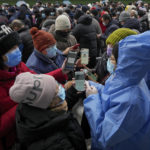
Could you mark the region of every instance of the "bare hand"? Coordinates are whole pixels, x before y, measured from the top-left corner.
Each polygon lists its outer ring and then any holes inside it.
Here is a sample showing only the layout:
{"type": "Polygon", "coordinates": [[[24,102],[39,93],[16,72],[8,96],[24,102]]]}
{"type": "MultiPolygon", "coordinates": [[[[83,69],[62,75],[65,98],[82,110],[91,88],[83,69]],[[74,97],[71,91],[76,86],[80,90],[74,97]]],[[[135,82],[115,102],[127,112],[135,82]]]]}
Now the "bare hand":
{"type": "Polygon", "coordinates": [[[69,48],[66,48],[63,52],[64,55],[68,55],[69,51],[72,50],[72,47],[67,47],[69,48]]]}
{"type": "Polygon", "coordinates": [[[63,63],[61,68],[63,73],[63,74],[67,74],[71,71],[65,70],[65,68],[67,60],[66,58],[63,63]]]}
{"type": "Polygon", "coordinates": [[[100,38],[101,36],[101,34],[97,34],[97,38],[100,38]]]}
{"type": "Polygon", "coordinates": [[[81,57],[79,60],[78,58],[75,64],[76,64],[76,67],[83,68],[83,65],[81,63],[81,57]]]}
{"type": "Polygon", "coordinates": [[[88,95],[97,94],[98,92],[98,91],[94,86],[90,86],[88,81],[85,82],[86,86],[86,97],[90,96],[88,95]]]}

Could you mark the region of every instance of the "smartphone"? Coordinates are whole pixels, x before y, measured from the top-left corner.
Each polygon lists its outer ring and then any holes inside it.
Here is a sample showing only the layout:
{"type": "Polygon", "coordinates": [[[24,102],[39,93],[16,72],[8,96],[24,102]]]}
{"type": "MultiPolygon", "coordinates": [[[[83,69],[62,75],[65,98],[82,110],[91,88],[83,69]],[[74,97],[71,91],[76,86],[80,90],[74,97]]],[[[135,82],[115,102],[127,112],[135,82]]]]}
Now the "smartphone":
{"type": "Polygon", "coordinates": [[[89,62],[89,49],[85,48],[82,48],[81,51],[81,64],[87,65],[89,62]]]}
{"type": "Polygon", "coordinates": [[[80,45],[81,44],[77,44],[72,47],[73,50],[77,49],[80,45]]]}
{"type": "Polygon", "coordinates": [[[78,71],[76,72],[75,73],[75,87],[77,91],[85,91],[85,84],[84,86],[85,82],[85,77],[84,72],[78,71]]]}
{"type": "Polygon", "coordinates": [[[91,80],[95,82],[97,81],[97,76],[95,75],[90,71],[86,69],[84,69],[83,72],[87,75],[89,80],[91,80]]]}
{"type": "Polygon", "coordinates": [[[97,76],[95,76],[92,72],[88,71],[87,74],[88,78],[91,80],[96,82],[97,80],[97,76]]]}
{"type": "Polygon", "coordinates": [[[77,56],[77,52],[73,51],[69,51],[67,58],[66,67],[65,65],[65,70],[73,71],[74,70],[74,66],[76,59],[77,56]]]}

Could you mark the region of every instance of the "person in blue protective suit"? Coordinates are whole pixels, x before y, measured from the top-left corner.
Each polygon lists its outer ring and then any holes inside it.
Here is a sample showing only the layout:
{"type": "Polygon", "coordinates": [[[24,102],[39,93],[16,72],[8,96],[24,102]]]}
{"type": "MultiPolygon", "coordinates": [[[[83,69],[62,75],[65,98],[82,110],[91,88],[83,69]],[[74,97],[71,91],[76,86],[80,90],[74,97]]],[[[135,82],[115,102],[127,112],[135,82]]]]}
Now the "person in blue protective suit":
{"type": "Polygon", "coordinates": [[[89,123],[91,129],[92,145],[92,150],[150,150],[150,94],[147,86],[144,79],[145,74],[149,71],[150,61],[150,31],[148,31],[138,35],[132,35],[127,37],[119,42],[118,48],[118,52],[117,67],[115,64],[116,55],[112,56],[108,61],[108,70],[113,73],[106,82],[105,86],[95,83],[90,81],[86,83],[86,95],[87,97],[84,101],[84,105],[85,113],[89,123]]]}

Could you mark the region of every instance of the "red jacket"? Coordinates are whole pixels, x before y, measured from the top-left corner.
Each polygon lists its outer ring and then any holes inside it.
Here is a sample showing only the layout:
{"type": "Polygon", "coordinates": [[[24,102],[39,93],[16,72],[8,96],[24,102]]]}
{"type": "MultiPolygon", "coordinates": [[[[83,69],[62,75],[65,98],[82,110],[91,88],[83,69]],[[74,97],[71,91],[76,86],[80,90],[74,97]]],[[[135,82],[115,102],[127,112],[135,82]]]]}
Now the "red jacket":
{"type": "Polygon", "coordinates": [[[101,20],[100,23],[99,23],[102,30],[103,35],[104,34],[106,29],[106,26],[104,26],[101,20]]]}
{"type": "MultiPolygon", "coordinates": [[[[17,104],[10,99],[9,94],[9,90],[10,88],[13,84],[17,75],[23,72],[29,72],[34,73],[34,72],[28,69],[24,63],[20,63],[13,72],[3,71],[5,70],[0,70],[0,150],[9,149],[7,148],[11,146],[14,144],[15,140],[15,116],[16,108],[17,104]]],[[[53,76],[58,82],[61,82],[67,79],[67,75],[63,75],[61,68],[46,74],[53,76]]]]}
{"type": "Polygon", "coordinates": [[[106,28],[107,27],[103,25],[102,21],[102,17],[105,13],[106,14],[108,13],[106,11],[102,11],[100,15],[101,17],[99,22],[101,23],[99,23],[102,30],[102,33],[105,33],[106,28]]]}

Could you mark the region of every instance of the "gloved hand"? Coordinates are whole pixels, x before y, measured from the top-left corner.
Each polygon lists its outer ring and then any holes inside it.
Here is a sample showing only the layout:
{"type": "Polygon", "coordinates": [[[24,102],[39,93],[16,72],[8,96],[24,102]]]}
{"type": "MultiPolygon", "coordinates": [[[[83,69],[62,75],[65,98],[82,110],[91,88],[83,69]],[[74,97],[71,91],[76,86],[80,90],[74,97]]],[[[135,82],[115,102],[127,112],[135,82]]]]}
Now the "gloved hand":
{"type": "Polygon", "coordinates": [[[88,95],[97,94],[98,92],[98,91],[94,86],[90,86],[88,81],[85,82],[86,86],[86,97],[90,96],[88,95]]]}

